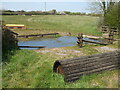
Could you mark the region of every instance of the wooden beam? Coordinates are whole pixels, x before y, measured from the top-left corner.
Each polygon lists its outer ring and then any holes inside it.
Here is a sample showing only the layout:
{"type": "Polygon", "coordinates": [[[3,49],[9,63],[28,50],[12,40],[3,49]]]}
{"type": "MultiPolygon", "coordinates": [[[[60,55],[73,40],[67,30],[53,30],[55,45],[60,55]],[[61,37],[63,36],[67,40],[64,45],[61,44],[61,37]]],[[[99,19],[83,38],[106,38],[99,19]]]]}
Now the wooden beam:
{"type": "Polygon", "coordinates": [[[45,48],[45,46],[19,46],[17,47],[24,48],[45,48]]]}
{"type": "Polygon", "coordinates": [[[20,35],[16,37],[30,37],[43,36],[52,35],[56,35],[60,33],[49,33],[47,34],[37,34],[25,35],[20,35]]]}
{"type": "Polygon", "coordinates": [[[92,41],[84,40],[82,41],[84,42],[95,43],[96,44],[107,45],[107,43],[99,42],[92,41]]]}

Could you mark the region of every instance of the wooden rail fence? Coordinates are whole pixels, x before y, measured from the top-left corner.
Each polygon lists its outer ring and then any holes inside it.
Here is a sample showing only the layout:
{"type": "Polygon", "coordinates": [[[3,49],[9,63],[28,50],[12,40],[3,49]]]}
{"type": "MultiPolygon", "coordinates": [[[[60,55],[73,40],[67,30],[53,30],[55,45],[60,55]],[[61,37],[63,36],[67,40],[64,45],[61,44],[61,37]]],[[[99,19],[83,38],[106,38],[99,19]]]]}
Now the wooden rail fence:
{"type": "Polygon", "coordinates": [[[101,32],[104,33],[110,33],[108,32],[112,31],[114,35],[118,35],[118,28],[114,27],[104,26],[101,27],[101,32]]]}
{"type": "MultiPolygon", "coordinates": [[[[97,41],[84,40],[83,38],[83,34],[81,33],[79,33],[77,39],[78,37],[78,41],[77,42],[79,47],[82,48],[82,46],[83,42],[94,43],[94,44],[107,45],[109,43],[105,43],[97,41]]],[[[113,38],[111,33],[111,39],[109,39],[110,43],[113,41],[113,38]],[[111,40],[111,41],[110,42],[110,40],[111,40]]]]}
{"type": "Polygon", "coordinates": [[[119,57],[120,59],[120,50],[116,50],[118,51],[109,52],[100,54],[96,54],[88,56],[84,56],[76,58],[61,60],[59,60],[55,61],[54,65],[53,66],[53,71],[61,74],[65,76],[64,77],[65,82],[72,82],[77,80],[83,75],[89,75],[93,73],[101,73],[103,71],[109,70],[120,69],[120,65],[119,67],[120,62],[119,57]]]}

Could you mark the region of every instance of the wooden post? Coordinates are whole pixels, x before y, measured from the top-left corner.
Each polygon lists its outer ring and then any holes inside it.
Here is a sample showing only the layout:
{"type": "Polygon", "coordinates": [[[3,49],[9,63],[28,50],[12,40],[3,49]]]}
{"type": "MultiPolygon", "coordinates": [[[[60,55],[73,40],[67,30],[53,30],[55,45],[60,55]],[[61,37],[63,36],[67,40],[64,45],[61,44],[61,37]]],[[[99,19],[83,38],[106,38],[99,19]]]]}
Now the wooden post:
{"type": "Polygon", "coordinates": [[[111,27],[113,28],[109,28],[114,32],[114,35],[118,35],[118,29],[115,27],[111,27]]]}
{"type": "Polygon", "coordinates": [[[25,37],[26,38],[28,38],[27,34],[25,37]]]}
{"type": "Polygon", "coordinates": [[[83,33],[79,33],[77,39],[78,37],[78,41],[77,42],[80,48],[82,48],[83,40],[82,41],[83,37],[83,33]]]}
{"type": "Polygon", "coordinates": [[[101,29],[102,33],[107,33],[109,28],[107,27],[109,26],[102,26],[101,29]]]}
{"type": "Polygon", "coordinates": [[[71,36],[71,33],[69,31],[68,35],[71,36]]]}
{"type": "Polygon", "coordinates": [[[108,41],[109,39],[108,43],[110,44],[113,44],[114,36],[114,31],[110,30],[109,34],[109,38],[108,41]]]}

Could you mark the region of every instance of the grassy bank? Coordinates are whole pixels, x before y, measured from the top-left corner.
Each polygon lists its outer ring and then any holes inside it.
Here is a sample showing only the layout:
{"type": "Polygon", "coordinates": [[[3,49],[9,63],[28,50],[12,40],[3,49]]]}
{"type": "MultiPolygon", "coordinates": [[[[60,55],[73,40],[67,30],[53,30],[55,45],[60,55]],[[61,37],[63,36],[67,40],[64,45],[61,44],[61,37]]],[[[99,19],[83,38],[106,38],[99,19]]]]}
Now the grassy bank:
{"type": "MultiPolygon", "coordinates": [[[[61,58],[56,56],[55,54],[53,55],[49,53],[38,53],[31,50],[19,50],[15,52],[15,56],[14,54],[10,59],[10,61],[8,64],[4,65],[3,66],[3,87],[16,88],[20,87],[23,88],[23,87],[30,88],[38,88],[36,87],[43,88],[113,88],[118,87],[118,73],[116,70],[112,71],[103,72],[102,74],[93,74],[89,76],[84,76],[79,80],[74,83],[65,83],[64,81],[64,77],[61,75],[55,73],[54,74],[52,70],[54,61],[60,59],[65,58],[63,57],[61,58]]],[[[69,58],[67,55],[66,58],[69,58]]],[[[77,56],[72,56],[75,57],[77,56]]]]}
{"type": "Polygon", "coordinates": [[[62,33],[62,34],[70,32],[73,34],[82,33],[89,35],[101,35],[101,34],[97,28],[98,17],[84,16],[78,16],[62,15],[39,15],[37,16],[3,16],[3,20],[7,23],[14,24],[24,24],[26,25],[28,29],[26,30],[13,30],[16,32],[23,35],[24,34],[31,34],[36,33],[34,34],[41,33],[58,32],[62,33]]]}

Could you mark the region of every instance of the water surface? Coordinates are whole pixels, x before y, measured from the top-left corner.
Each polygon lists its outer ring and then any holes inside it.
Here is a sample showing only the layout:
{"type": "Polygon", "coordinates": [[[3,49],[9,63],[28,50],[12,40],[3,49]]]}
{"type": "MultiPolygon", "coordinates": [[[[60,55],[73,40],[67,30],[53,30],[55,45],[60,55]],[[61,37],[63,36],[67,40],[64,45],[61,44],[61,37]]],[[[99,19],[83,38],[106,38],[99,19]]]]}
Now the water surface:
{"type": "MultiPolygon", "coordinates": [[[[77,45],[77,39],[78,41],[77,37],[71,36],[61,36],[63,37],[51,38],[38,38],[34,40],[24,41],[19,41],[18,44],[20,46],[46,46],[46,48],[55,48],[62,47],[73,46],[77,45]]],[[[94,41],[96,40],[92,40],[88,38],[84,38],[82,39],[94,41]]],[[[23,49],[38,49],[36,48],[20,48],[23,49]]]]}

